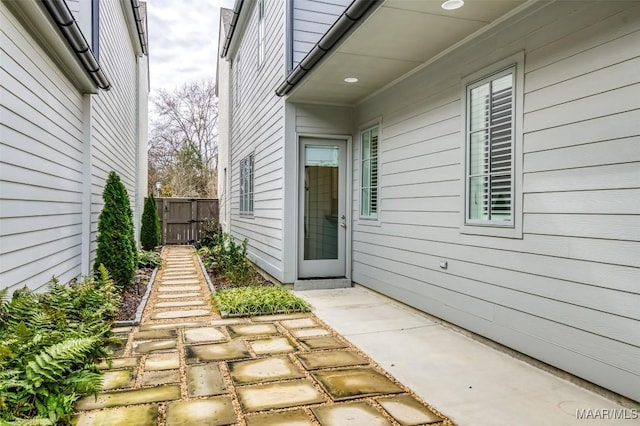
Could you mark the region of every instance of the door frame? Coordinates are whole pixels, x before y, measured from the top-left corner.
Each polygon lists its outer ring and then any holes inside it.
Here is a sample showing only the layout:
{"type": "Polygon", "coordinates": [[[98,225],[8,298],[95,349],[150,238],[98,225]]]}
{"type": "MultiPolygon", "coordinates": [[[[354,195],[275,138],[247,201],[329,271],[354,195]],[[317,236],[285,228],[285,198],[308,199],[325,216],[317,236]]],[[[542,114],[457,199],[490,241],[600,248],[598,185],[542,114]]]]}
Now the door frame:
{"type": "Polygon", "coordinates": [[[306,279],[299,277],[299,267],[300,239],[299,235],[300,223],[300,216],[299,212],[300,206],[300,196],[301,150],[301,139],[306,138],[344,141],[346,146],[345,171],[345,212],[347,227],[345,235],[345,278],[351,279],[352,273],[352,238],[353,232],[352,228],[353,224],[352,215],[353,205],[353,182],[352,163],[353,159],[352,150],[352,135],[346,135],[326,134],[308,133],[297,133],[295,138],[296,144],[296,165],[295,169],[296,175],[295,195],[294,196],[296,210],[295,219],[295,263],[294,261],[296,279],[306,279]]]}

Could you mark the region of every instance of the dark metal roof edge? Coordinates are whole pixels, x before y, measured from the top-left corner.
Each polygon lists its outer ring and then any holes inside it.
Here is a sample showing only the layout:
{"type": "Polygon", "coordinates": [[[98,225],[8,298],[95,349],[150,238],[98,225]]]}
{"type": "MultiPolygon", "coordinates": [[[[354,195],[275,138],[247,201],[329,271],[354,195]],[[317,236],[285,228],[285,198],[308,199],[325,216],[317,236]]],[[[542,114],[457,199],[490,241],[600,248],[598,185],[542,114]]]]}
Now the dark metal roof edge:
{"type": "Polygon", "coordinates": [[[346,10],[308,53],[288,75],[275,91],[277,96],[282,97],[291,91],[306,75],[342,38],[357,22],[361,20],[372,7],[381,1],[379,0],[354,0],[346,10]]]}
{"type": "Polygon", "coordinates": [[[141,11],[144,7],[139,0],[131,0],[131,4],[133,11],[135,21],[139,39],[141,46],[142,51],[144,55],[148,55],[147,31],[146,30],[146,10],[141,11]]]}
{"type": "Polygon", "coordinates": [[[233,15],[230,26],[229,30],[226,35],[225,41],[220,55],[223,59],[226,57],[236,28],[237,24],[244,2],[244,0],[236,0],[233,10],[233,15]]]}
{"type": "Polygon", "coordinates": [[[50,15],[77,56],[83,66],[97,86],[101,89],[107,91],[111,88],[111,84],[95,57],[91,49],[71,12],[68,7],[65,0],[41,0],[50,15]]]}

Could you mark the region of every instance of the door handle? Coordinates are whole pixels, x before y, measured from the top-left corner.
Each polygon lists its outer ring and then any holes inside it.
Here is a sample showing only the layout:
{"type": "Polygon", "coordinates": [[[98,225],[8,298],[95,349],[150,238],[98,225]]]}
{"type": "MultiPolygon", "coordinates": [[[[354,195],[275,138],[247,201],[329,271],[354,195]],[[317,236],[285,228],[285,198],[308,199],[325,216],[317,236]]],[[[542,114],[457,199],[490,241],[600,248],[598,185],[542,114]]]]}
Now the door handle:
{"type": "Polygon", "coordinates": [[[341,222],[340,226],[343,228],[346,228],[346,223],[345,222],[341,222]]]}

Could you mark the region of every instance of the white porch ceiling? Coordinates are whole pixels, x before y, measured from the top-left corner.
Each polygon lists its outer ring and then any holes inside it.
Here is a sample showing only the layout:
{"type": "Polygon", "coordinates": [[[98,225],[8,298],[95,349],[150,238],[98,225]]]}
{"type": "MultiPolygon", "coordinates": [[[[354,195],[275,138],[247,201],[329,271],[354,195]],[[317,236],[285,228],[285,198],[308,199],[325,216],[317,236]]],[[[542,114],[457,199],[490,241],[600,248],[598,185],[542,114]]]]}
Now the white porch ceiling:
{"type": "Polygon", "coordinates": [[[526,0],[466,0],[464,6],[458,10],[447,11],[441,8],[442,0],[386,0],[330,53],[289,93],[289,99],[294,102],[352,105],[429,60],[522,4],[526,0]],[[351,84],[344,82],[345,77],[357,77],[360,81],[351,84]]]}

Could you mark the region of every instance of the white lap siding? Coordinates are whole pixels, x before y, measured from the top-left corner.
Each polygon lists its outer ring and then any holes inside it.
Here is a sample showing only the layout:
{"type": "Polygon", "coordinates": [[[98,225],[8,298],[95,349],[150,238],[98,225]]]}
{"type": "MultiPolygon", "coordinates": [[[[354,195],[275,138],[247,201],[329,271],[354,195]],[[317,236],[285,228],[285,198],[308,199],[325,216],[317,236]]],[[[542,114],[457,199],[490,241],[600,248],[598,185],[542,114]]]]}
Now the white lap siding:
{"type": "MultiPolygon", "coordinates": [[[[356,111],[360,124],[382,116],[380,168],[380,224],[370,225],[354,220],[353,249],[353,280],[633,399],[640,400],[640,263],[639,250],[640,232],[640,5],[632,2],[560,2],[515,25],[502,26],[363,103],[356,111]],[[525,51],[522,169],[516,171],[522,179],[523,210],[515,213],[523,225],[522,239],[477,236],[461,233],[464,171],[463,77],[488,67],[506,57],[525,51]],[[448,269],[439,268],[440,261],[448,261],[448,269]]],[[[354,144],[354,218],[358,213],[358,144],[354,144]]]]}
{"type": "Polygon", "coordinates": [[[1,22],[0,29],[0,201],[0,288],[9,287],[10,292],[24,286],[34,289],[40,288],[54,276],[65,282],[81,274],[82,171],[83,134],[82,123],[83,97],[9,11],[0,3],[1,22]]]}

